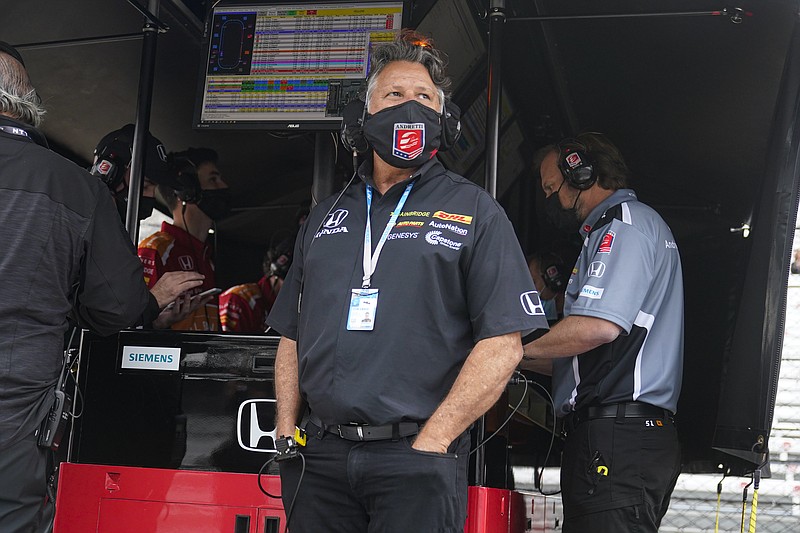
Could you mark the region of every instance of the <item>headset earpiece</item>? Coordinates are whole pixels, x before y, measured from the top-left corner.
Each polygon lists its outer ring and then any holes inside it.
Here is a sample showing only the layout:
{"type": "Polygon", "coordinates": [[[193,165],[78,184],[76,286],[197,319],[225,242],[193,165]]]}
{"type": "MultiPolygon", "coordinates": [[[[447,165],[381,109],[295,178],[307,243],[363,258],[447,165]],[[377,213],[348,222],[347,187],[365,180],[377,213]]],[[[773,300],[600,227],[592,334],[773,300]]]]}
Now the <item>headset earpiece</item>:
{"type": "Polygon", "coordinates": [[[549,261],[542,263],[541,276],[545,283],[546,287],[550,289],[553,293],[558,293],[564,291],[569,279],[569,272],[566,266],[556,256],[551,256],[549,261]]]}
{"type": "Polygon", "coordinates": [[[441,117],[442,119],[441,123],[442,131],[439,151],[446,151],[453,147],[459,138],[461,133],[460,113],[460,109],[456,104],[451,101],[446,101],[441,117]]]}
{"type": "Polygon", "coordinates": [[[188,157],[171,155],[169,157],[169,165],[175,175],[176,181],[175,193],[179,200],[187,203],[194,204],[198,203],[202,197],[202,190],[196,168],[194,164],[188,157]]]}
{"type": "Polygon", "coordinates": [[[584,190],[588,189],[596,182],[598,177],[594,168],[594,162],[588,149],[585,144],[573,138],[567,138],[558,143],[557,147],[559,152],[558,165],[561,172],[565,179],[571,187],[580,190],[584,190]]]}
{"type": "MultiPolygon", "coordinates": [[[[102,139],[95,152],[95,162],[89,172],[103,181],[112,192],[115,192],[118,187],[123,180],[127,168],[131,160],[131,148],[130,139],[126,139],[123,135],[111,136],[102,139]]],[[[121,132],[113,132],[118,135],[121,132]]]]}
{"type": "Polygon", "coordinates": [[[348,103],[342,110],[342,125],[340,135],[343,144],[349,152],[366,153],[369,149],[369,145],[363,133],[363,123],[366,113],[366,105],[365,101],[359,98],[355,98],[348,103]]]}

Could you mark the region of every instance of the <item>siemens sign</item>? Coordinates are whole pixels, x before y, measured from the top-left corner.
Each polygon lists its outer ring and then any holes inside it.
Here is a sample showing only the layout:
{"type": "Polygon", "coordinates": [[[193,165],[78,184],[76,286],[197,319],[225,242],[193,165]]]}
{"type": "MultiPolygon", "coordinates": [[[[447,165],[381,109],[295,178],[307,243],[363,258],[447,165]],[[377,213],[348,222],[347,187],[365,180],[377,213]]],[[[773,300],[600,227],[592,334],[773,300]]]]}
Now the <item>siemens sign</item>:
{"type": "Polygon", "coordinates": [[[147,346],[124,346],[122,350],[122,355],[121,368],[126,369],[153,370],[162,370],[177,371],[179,368],[181,348],[156,347],[147,346]]]}

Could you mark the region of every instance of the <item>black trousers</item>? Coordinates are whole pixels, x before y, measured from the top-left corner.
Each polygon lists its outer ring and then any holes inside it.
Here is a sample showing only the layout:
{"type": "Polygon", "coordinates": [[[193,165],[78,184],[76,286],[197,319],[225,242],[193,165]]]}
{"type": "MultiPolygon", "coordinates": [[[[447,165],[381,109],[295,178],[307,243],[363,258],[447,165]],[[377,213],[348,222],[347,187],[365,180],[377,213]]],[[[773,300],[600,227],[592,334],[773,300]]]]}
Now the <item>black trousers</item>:
{"type": "Polygon", "coordinates": [[[428,453],[412,449],[413,436],[395,441],[351,442],[329,433],[321,433],[309,423],[307,445],[301,449],[305,462],[305,471],[301,480],[302,463],[299,458],[281,462],[280,467],[283,502],[286,513],[293,504],[289,525],[290,533],[405,533],[412,532],[463,533],[466,517],[467,495],[467,470],[469,450],[469,433],[463,434],[452,444],[447,454],[428,453]],[[296,501],[291,500],[300,481],[296,501]]]}
{"type": "Polygon", "coordinates": [[[675,425],[669,418],[604,418],[585,421],[568,433],[562,458],[561,481],[564,516],[563,533],[645,533],[656,533],[668,508],[670,497],[680,472],[680,451],[675,425]]]}
{"type": "Polygon", "coordinates": [[[53,502],[47,502],[47,483],[50,472],[51,452],[37,446],[36,437],[32,435],[22,440],[0,450],[0,532],[27,533],[40,531],[47,526],[53,511],[53,502]]]}

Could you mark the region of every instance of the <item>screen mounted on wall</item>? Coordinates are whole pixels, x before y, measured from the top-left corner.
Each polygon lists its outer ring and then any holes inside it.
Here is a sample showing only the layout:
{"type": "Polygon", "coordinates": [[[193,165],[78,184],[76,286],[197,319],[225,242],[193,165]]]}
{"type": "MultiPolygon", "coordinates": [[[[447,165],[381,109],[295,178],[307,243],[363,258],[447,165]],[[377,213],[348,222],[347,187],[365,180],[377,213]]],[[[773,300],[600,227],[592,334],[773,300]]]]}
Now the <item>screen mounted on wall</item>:
{"type": "Polygon", "coordinates": [[[195,128],[244,128],[287,131],[298,130],[336,130],[341,124],[341,109],[363,89],[369,66],[369,52],[374,45],[392,40],[404,25],[404,0],[332,2],[322,0],[314,2],[273,2],[215,5],[206,24],[204,55],[195,111],[195,128]]]}

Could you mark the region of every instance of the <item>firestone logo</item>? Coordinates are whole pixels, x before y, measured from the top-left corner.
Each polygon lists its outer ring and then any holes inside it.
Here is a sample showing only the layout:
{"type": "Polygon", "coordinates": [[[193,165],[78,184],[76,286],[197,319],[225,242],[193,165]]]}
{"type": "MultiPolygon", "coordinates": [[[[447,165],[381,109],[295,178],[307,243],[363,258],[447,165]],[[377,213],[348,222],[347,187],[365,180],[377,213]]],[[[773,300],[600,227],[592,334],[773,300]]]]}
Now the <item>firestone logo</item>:
{"type": "Polygon", "coordinates": [[[450,240],[445,238],[441,236],[442,232],[437,230],[438,231],[431,231],[426,234],[425,237],[426,242],[433,245],[442,245],[448,248],[455,250],[459,250],[463,243],[450,240]]]}

